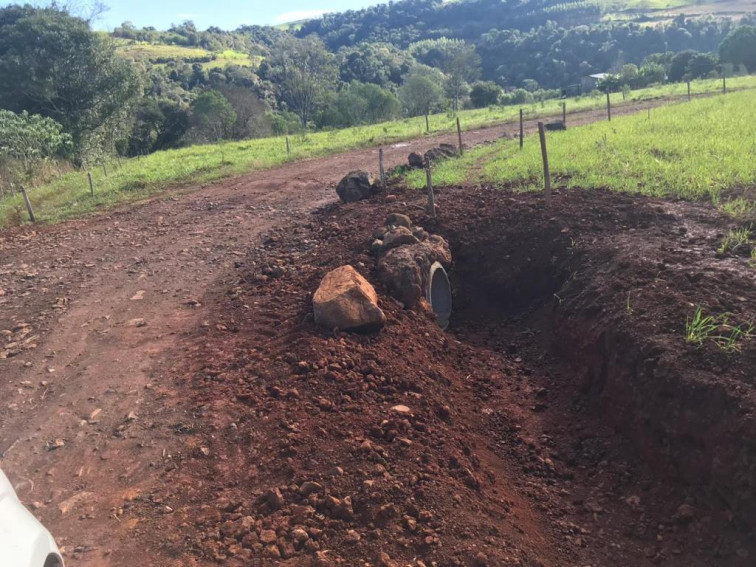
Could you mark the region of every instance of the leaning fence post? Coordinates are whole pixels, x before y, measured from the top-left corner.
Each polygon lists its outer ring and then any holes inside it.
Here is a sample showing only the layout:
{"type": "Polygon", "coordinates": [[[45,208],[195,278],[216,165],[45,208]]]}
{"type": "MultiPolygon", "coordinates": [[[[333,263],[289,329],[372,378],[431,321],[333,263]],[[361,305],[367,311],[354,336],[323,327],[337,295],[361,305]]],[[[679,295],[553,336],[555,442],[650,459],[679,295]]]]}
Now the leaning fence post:
{"type": "Polygon", "coordinates": [[[523,109],[521,108],[520,107],[519,114],[519,141],[520,149],[524,148],[523,147],[524,139],[523,113],[523,109]]]}
{"type": "Polygon", "coordinates": [[[456,119],[456,123],[458,136],[459,148],[459,152],[460,156],[463,156],[463,145],[461,129],[460,120],[458,116],[456,119]]]}
{"type": "Polygon", "coordinates": [[[547,151],[545,132],[544,124],[540,121],[538,124],[539,135],[542,155],[544,173],[546,202],[549,206],[551,199],[551,182],[549,165],[547,151]]]}
{"type": "Polygon", "coordinates": [[[425,164],[427,184],[428,204],[428,212],[434,219],[436,216],[435,201],[432,183],[431,164],[430,160],[426,157],[425,164]]]}
{"type": "Polygon", "coordinates": [[[90,190],[91,196],[94,197],[95,193],[92,176],[91,172],[88,171],[87,173],[90,190]]]}
{"type": "Polygon", "coordinates": [[[29,216],[32,223],[35,223],[36,221],[33,209],[30,200],[24,187],[22,185],[20,188],[22,193],[29,216]]]}
{"type": "Polygon", "coordinates": [[[382,190],[385,194],[387,190],[387,185],[385,172],[384,165],[384,153],[383,148],[379,148],[379,167],[380,179],[382,190]]]}
{"type": "Polygon", "coordinates": [[[106,164],[103,162],[102,166],[104,174],[107,178],[108,174],[106,164]]]}
{"type": "Polygon", "coordinates": [[[608,92],[606,93],[607,109],[608,121],[611,121],[611,108],[610,93],[608,92]]]}
{"type": "Polygon", "coordinates": [[[286,148],[287,156],[289,156],[291,152],[290,145],[289,137],[287,135],[286,140],[286,148]]]}

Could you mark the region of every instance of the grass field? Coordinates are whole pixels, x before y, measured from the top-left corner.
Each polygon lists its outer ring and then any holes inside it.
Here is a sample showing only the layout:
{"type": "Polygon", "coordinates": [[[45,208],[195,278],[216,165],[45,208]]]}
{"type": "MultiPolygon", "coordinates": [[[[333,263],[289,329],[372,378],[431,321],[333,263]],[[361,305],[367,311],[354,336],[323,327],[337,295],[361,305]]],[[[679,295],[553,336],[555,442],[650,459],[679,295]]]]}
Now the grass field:
{"type": "Polygon", "coordinates": [[[178,45],[158,44],[143,42],[138,42],[121,39],[117,40],[118,50],[123,56],[139,60],[147,60],[152,62],[169,60],[184,61],[191,61],[199,59],[214,57],[212,61],[202,63],[204,69],[222,68],[229,64],[244,66],[257,67],[261,61],[261,57],[251,57],[245,53],[232,50],[227,50],[220,52],[214,52],[199,48],[186,47],[178,45]]]}
{"type": "MultiPolygon", "coordinates": [[[[659,197],[672,196],[688,199],[710,199],[734,216],[753,212],[755,204],[736,197],[731,190],[753,186],[756,182],[756,110],[753,92],[737,92],[654,109],[648,113],[629,115],[560,132],[547,132],[547,143],[551,173],[556,184],[572,188],[602,188],[659,197]]],[[[543,190],[543,172],[540,145],[537,137],[528,137],[521,152],[518,140],[503,140],[493,145],[474,149],[463,157],[438,164],[434,172],[435,184],[488,183],[524,190],[543,190]]],[[[425,175],[421,171],[408,174],[407,183],[414,188],[425,188],[425,175]]]]}
{"type": "MultiPolygon", "coordinates": [[[[425,134],[425,119],[420,117],[376,125],[291,137],[292,151],[291,156],[286,155],[284,138],[270,138],[192,147],[155,153],[140,160],[125,160],[119,169],[115,163],[109,164],[110,175],[106,176],[100,167],[92,169],[96,190],[95,198],[89,196],[86,172],[69,172],[53,183],[31,189],[30,194],[39,222],[53,222],[76,217],[121,203],[140,200],[171,186],[202,183],[251,171],[279,166],[289,161],[332,154],[356,148],[393,143],[425,134]]],[[[460,118],[464,129],[469,130],[517,119],[519,108],[512,106],[460,112],[460,118]]],[[[20,194],[0,201],[0,228],[25,222],[24,204],[20,194]]],[[[634,92],[627,100],[641,100],[685,94],[686,85],[669,85],[634,92]]],[[[559,114],[561,101],[547,101],[524,108],[528,118],[559,114]]],[[[446,114],[430,116],[430,135],[453,131],[454,118],[446,114]]],[[[588,97],[567,100],[568,111],[604,107],[604,96],[596,98],[588,97]]],[[[739,77],[727,81],[731,88],[756,88],[756,77],[739,77]]],[[[717,81],[695,82],[693,90],[697,93],[716,91],[722,85],[717,81]]],[[[459,172],[445,172],[443,168],[435,174],[438,181],[449,175],[449,182],[460,183],[459,172]]],[[[480,157],[487,147],[469,153],[464,162],[480,157]]],[[[743,95],[731,94],[734,100],[754,98],[752,92],[743,95]]],[[[613,105],[622,104],[622,94],[612,94],[613,105]]],[[[500,173],[491,179],[504,182],[500,173]]],[[[611,126],[621,125],[622,121],[618,118],[611,126]]],[[[520,170],[528,173],[524,162],[520,170]]],[[[573,130],[563,135],[573,136],[573,130]]],[[[655,116],[663,111],[654,110],[655,116]]],[[[743,123],[743,128],[753,128],[743,123]]]]}

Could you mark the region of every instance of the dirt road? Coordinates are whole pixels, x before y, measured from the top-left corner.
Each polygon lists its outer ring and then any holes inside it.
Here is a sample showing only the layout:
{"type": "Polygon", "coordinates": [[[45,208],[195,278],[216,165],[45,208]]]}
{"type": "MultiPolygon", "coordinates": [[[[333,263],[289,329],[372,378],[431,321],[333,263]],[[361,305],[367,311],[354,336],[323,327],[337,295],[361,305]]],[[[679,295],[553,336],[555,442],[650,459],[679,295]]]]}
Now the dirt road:
{"type": "MultiPolygon", "coordinates": [[[[16,486],[20,497],[55,534],[71,565],[157,565],[153,550],[145,549],[133,522],[121,519],[124,503],[161,482],[161,472],[182,449],[174,436],[166,435],[166,427],[182,430],[198,418],[164,379],[172,365],[184,356],[183,334],[213,319],[201,299],[213,290],[226,290],[233,276],[229,268],[259,244],[265,231],[305,218],[314,209],[335,199],[334,184],[350,169],[376,169],[378,149],[365,149],[332,157],[295,163],[279,169],[258,172],[180,193],[170,192],[138,206],[56,226],[30,227],[0,233],[0,394],[0,465],[16,486]]],[[[441,142],[455,143],[455,135],[406,142],[386,149],[387,167],[404,163],[410,151],[423,151],[441,142]]],[[[474,145],[517,132],[514,124],[465,133],[466,144],[474,145]]],[[[603,110],[570,115],[570,125],[605,119],[603,110]]],[[[643,103],[613,110],[617,114],[641,110],[655,103],[643,103]]],[[[528,122],[525,129],[531,134],[536,123],[528,122]]]]}

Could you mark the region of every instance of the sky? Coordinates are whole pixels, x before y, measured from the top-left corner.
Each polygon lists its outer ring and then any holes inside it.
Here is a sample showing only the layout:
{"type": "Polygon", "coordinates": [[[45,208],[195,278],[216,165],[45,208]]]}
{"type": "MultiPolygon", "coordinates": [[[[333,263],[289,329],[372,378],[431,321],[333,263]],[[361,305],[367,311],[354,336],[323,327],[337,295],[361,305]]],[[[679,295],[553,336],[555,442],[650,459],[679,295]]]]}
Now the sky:
{"type": "MultiPolygon", "coordinates": [[[[193,20],[199,29],[215,26],[225,29],[234,29],[242,25],[271,25],[320,16],[323,12],[333,12],[361,8],[380,3],[385,0],[195,0],[104,0],[104,4],[110,8],[93,26],[98,29],[111,30],[125,21],[130,21],[138,27],[151,26],[160,29],[166,29],[173,23],[180,23],[186,20],[193,20]]],[[[0,2],[5,5],[11,2],[0,2]]]]}

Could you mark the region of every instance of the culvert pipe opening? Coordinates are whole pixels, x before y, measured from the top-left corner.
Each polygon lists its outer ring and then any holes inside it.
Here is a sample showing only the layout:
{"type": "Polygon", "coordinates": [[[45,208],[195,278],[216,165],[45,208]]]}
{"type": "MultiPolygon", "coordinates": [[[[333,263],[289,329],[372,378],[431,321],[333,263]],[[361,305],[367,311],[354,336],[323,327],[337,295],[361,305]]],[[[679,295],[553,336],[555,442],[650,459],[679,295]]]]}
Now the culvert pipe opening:
{"type": "Polygon", "coordinates": [[[429,276],[427,293],[426,297],[437,319],[439,325],[444,331],[448,328],[452,310],[452,299],[451,286],[446,271],[440,263],[436,262],[431,266],[429,276]]]}

